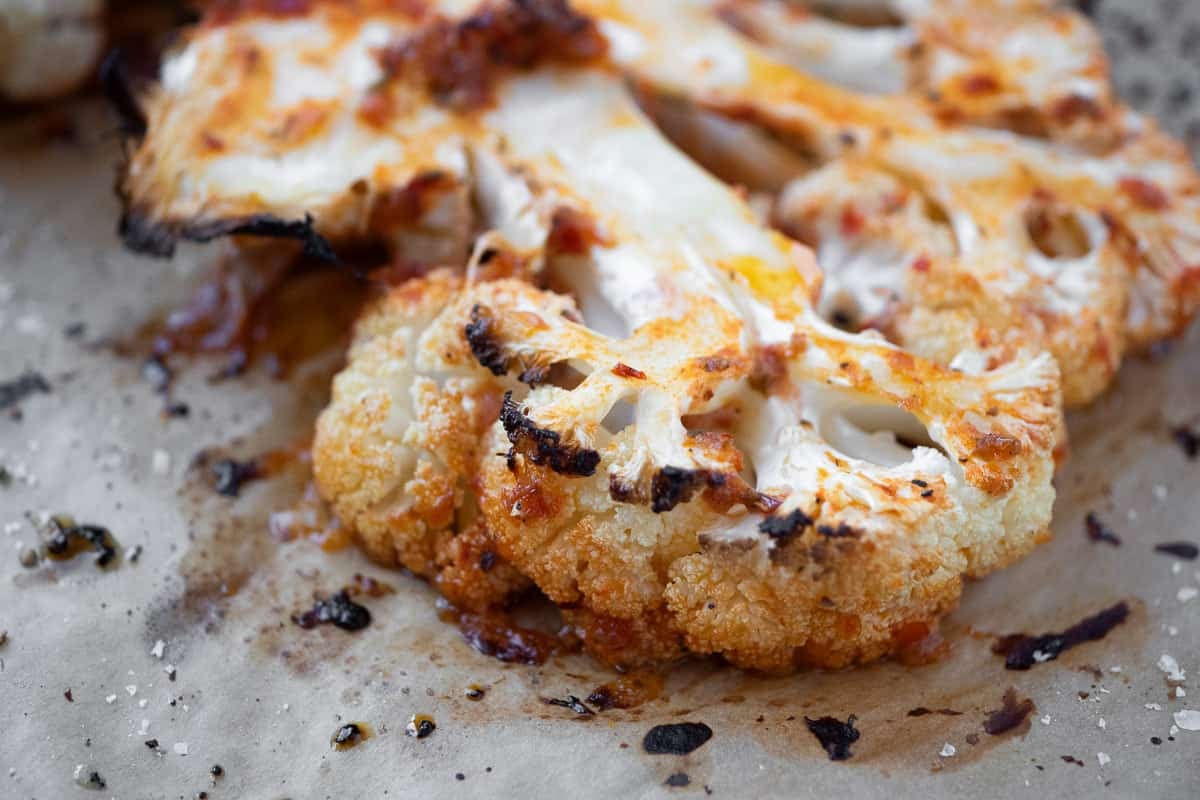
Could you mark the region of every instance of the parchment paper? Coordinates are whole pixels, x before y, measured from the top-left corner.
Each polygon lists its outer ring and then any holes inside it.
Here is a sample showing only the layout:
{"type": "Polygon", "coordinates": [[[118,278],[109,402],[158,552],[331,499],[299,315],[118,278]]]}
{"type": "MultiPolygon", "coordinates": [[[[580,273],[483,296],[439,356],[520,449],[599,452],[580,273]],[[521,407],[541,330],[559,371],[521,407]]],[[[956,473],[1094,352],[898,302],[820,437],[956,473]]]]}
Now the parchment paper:
{"type": "MultiPolygon", "coordinates": [[[[288,476],[250,486],[234,501],[200,487],[190,461],[210,446],[245,457],[295,440],[324,400],[324,369],[318,363],[280,383],[253,372],[239,381],[210,385],[213,363],[196,362],[181,375],[176,394],[192,405],[189,418],[163,420],[160,399],[138,376],[139,363],[96,346],[186,295],[189,279],[213,254],[189,248],[168,264],[123,254],[112,232],[118,209],[109,187],[118,150],[97,108],[83,106],[76,141],[32,147],[5,142],[0,161],[0,382],[31,368],[45,375],[52,388],[20,402],[22,420],[0,415],[0,461],[12,478],[0,491],[0,650],[0,797],[229,798],[536,797],[882,797],[1007,796],[1195,798],[1200,795],[1200,732],[1172,731],[1173,713],[1200,707],[1199,563],[1154,552],[1155,542],[1200,539],[1200,465],[1170,439],[1173,426],[1200,421],[1200,329],[1157,360],[1129,362],[1113,392],[1071,421],[1072,457],[1060,476],[1054,540],[1019,565],[971,586],[944,630],[954,649],[948,659],[919,669],[889,663],[846,672],[763,678],[705,662],[673,670],[661,698],[632,711],[610,711],[584,719],[541,698],[581,695],[612,676],[581,656],[562,656],[541,667],[505,665],[470,650],[454,627],[437,620],[432,590],[409,576],[372,567],[352,550],[329,554],[310,541],[276,542],[267,531],[266,513],[295,501],[298,484],[288,476]],[[125,548],[143,547],[139,560],[102,573],[84,556],[64,565],[21,566],[18,554],[38,540],[26,512],[64,512],[109,527],[125,548]],[[1129,620],[1106,637],[1025,672],[1006,671],[987,634],[1058,631],[1124,598],[1134,608],[1129,620]],[[375,620],[364,632],[297,628],[288,617],[347,583],[356,571],[385,580],[397,593],[365,600],[375,620]],[[655,723],[704,721],[715,736],[689,756],[647,755],[641,738],[655,723]],[[831,762],[802,718],[851,715],[862,733],[849,761],[831,762]],[[1028,729],[992,738],[980,726],[1010,686],[1037,704],[1028,729]],[[332,750],[330,736],[350,721],[368,725],[374,735],[351,751],[332,750]],[[1086,538],[1083,518],[1091,510],[1124,540],[1120,548],[1086,538]],[[404,735],[405,724],[415,712],[433,716],[437,731],[421,740],[404,735]],[[1178,698],[1157,662],[1166,653],[1188,674],[1178,698]],[[99,773],[107,787],[90,791],[74,781],[77,767],[99,773]],[[470,683],[488,687],[481,702],[463,696],[470,683]],[[963,713],[908,716],[917,706],[963,713]],[[83,333],[67,337],[63,328],[80,321],[83,333]],[[688,785],[664,785],[682,772],[688,785]]],[[[1170,65],[1178,71],[1181,57],[1172,37],[1170,65]]]]}

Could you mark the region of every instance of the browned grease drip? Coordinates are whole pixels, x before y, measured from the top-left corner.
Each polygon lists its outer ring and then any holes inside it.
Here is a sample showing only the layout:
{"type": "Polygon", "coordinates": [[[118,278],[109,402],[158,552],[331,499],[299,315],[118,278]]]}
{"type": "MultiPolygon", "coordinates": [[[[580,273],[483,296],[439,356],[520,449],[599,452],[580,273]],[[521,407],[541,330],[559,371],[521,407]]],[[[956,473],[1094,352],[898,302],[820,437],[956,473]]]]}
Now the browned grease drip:
{"type": "Polygon", "coordinates": [[[497,610],[490,610],[476,613],[460,611],[452,607],[446,606],[439,609],[438,616],[444,622],[456,624],[467,643],[480,653],[494,657],[503,662],[542,665],[550,655],[560,649],[562,643],[555,637],[546,633],[517,625],[508,613],[497,610]]]}
{"type": "Polygon", "coordinates": [[[614,709],[632,709],[658,698],[662,693],[664,686],[664,678],[661,673],[645,671],[620,675],[615,679],[602,684],[593,689],[586,699],[587,703],[599,711],[614,709]]]}
{"type": "Polygon", "coordinates": [[[251,365],[261,363],[270,376],[285,378],[293,367],[344,342],[355,318],[368,295],[369,284],[355,277],[351,270],[307,261],[291,243],[262,243],[243,242],[197,282],[189,297],[179,306],[144,324],[129,343],[120,344],[117,349],[140,354],[148,346],[153,356],[163,361],[172,356],[225,355],[225,361],[217,377],[233,377],[251,365]]]}
{"type": "Polygon", "coordinates": [[[120,564],[121,547],[108,529],[101,526],[89,524],[77,524],[73,518],[67,515],[55,515],[49,519],[49,535],[42,548],[44,558],[55,561],[69,561],[86,552],[95,553],[93,562],[97,568],[108,569],[120,564]]]}
{"type": "Polygon", "coordinates": [[[373,736],[373,730],[369,725],[363,722],[350,722],[341,726],[336,730],[331,738],[331,744],[335,750],[342,751],[352,749],[373,736]]]}
{"type": "Polygon", "coordinates": [[[291,508],[272,511],[268,518],[268,527],[273,538],[280,542],[288,542],[303,538],[315,542],[326,552],[336,552],[349,547],[353,542],[353,535],[328,508],[327,504],[321,499],[314,483],[310,480],[306,485],[301,499],[291,508]]]}
{"type": "Polygon", "coordinates": [[[1128,602],[1122,601],[1084,619],[1062,632],[1032,636],[1024,634],[1010,634],[999,638],[992,648],[995,653],[1005,655],[1005,669],[1016,670],[1026,670],[1038,663],[1055,659],[1063,652],[1083,643],[1102,639],[1113,629],[1125,621],[1129,613],[1128,602]]]}
{"type": "Polygon", "coordinates": [[[1034,702],[1028,698],[1018,700],[1016,688],[1009,688],[1002,697],[1002,708],[989,712],[983,724],[983,728],[985,732],[993,736],[1002,734],[1022,726],[1024,731],[1028,729],[1028,716],[1036,710],[1034,702]]]}

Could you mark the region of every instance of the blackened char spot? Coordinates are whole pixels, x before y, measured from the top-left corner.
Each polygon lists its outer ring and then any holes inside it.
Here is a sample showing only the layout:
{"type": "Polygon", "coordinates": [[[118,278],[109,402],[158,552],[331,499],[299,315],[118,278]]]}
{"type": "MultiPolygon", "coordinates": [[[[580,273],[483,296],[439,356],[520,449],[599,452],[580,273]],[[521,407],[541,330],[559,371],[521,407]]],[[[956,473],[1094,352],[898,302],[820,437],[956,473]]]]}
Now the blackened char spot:
{"type": "Polygon", "coordinates": [[[658,725],[650,729],[643,738],[643,749],[650,754],[686,755],[699,748],[712,738],[713,731],[707,724],[695,722],[678,723],[658,725]]]}
{"type": "Polygon", "coordinates": [[[480,304],[475,304],[470,311],[470,320],[464,328],[464,334],[472,353],[480,364],[497,376],[503,376],[507,371],[507,359],[504,353],[502,344],[499,339],[496,320],[490,309],[480,304]]]}
{"type": "Polygon", "coordinates": [[[123,55],[119,48],[115,48],[104,58],[99,71],[99,81],[102,92],[120,119],[120,127],[122,134],[139,139],[145,136],[147,128],[147,120],[131,86],[129,76],[124,66],[123,55]]]}
{"type": "Polygon", "coordinates": [[[1121,538],[1109,528],[1103,522],[1094,512],[1088,512],[1085,518],[1085,527],[1086,533],[1089,539],[1094,542],[1104,542],[1115,547],[1120,547],[1122,543],[1121,538]]]}
{"type": "Polygon", "coordinates": [[[949,708],[931,709],[924,707],[916,707],[907,712],[907,717],[919,717],[934,714],[946,716],[959,716],[964,713],[949,708]]]}
{"type": "Polygon", "coordinates": [[[843,522],[839,522],[836,526],[832,525],[818,525],[817,532],[822,536],[828,538],[854,538],[860,536],[861,532],[854,528],[843,522]]]}
{"type": "Polygon", "coordinates": [[[0,383],[0,411],[7,410],[16,405],[31,394],[38,393],[50,393],[51,387],[47,380],[39,373],[32,371],[26,371],[13,380],[0,383]]]}
{"type": "Polygon", "coordinates": [[[836,761],[847,760],[852,756],[851,747],[860,737],[860,733],[855,727],[856,716],[850,715],[844,723],[830,715],[814,719],[804,716],[806,725],[826,751],[830,759],[836,761]]]}
{"type": "Polygon", "coordinates": [[[244,484],[262,477],[262,473],[256,460],[240,461],[226,457],[214,463],[212,470],[214,490],[219,494],[229,497],[237,497],[244,484]]]}
{"type": "Polygon", "coordinates": [[[799,535],[808,527],[813,524],[813,520],[799,508],[784,515],[767,517],[758,526],[760,532],[765,533],[782,545],[799,535]]]}
{"type": "Polygon", "coordinates": [[[261,214],[202,222],[174,223],[154,219],[141,210],[127,206],[119,221],[118,233],[126,247],[136,253],[164,258],[173,256],[176,244],[180,239],[205,243],[221,237],[239,235],[292,239],[302,241],[305,256],[326,263],[338,263],[339,259],[329,242],[315,230],[313,217],[307,213],[303,220],[285,220],[269,214],[261,214]]]}
{"type": "Polygon", "coordinates": [[[1056,659],[1060,653],[1085,642],[1100,640],[1111,630],[1125,621],[1129,613],[1129,606],[1124,600],[1084,619],[1062,632],[1031,636],[1023,634],[1012,634],[999,638],[992,648],[995,653],[1005,655],[1005,669],[1016,670],[1027,670],[1037,663],[1056,659]]]}
{"type": "Polygon", "coordinates": [[[1172,432],[1172,438],[1179,445],[1186,457],[1190,460],[1195,460],[1200,453],[1200,434],[1186,426],[1182,426],[1175,428],[1172,432]]]}
{"type": "Polygon", "coordinates": [[[367,627],[371,621],[371,614],[365,607],[352,601],[344,588],[327,599],[318,598],[312,609],[292,616],[292,620],[302,628],[309,629],[327,623],[347,631],[356,631],[367,627]]]}
{"type": "Polygon", "coordinates": [[[500,418],[503,427],[514,448],[520,451],[535,464],[548,466],[553,471],[564,475],[587,476],[593,475],[601,457],[596,451],[562,443],[560,435],[556,432],[536,426],[511,398],[511,392],[505,392],[500,418]]]}
{"type": "Polygon", "coordinates": [[[651,479],[651,508],[656,513],[668,512],[680,503],[690,501],[697,490],[709,483],[711,477],[709,471],[684,469],[672,466],[664,466],[651,479]]]}
{"type": "Polygon", "coordinates": [[[1188,560],[1195,560],[1200,554],[1200,550],[1195,543],[1184,541],[1168,542],[1155,545],[1154,551],[1174,556],[1181,559],[1188,560]]]}
{"type": "Polygon", "coordinates": [[[671,774],[664,782],[664,785],[672,787],[682,787],[690,785],[690,778],[686,773],[680,772],[671,774]]]}
{"type": "Polygon", "coordinates": [[[983,724],[984,731],[991,735],[999,735],[1020,726],[1036,708],[1032,700],[1028,698],[1018,700],[1015,688],[1009,688],[1002,697],[1002,708],[990,712],[983,724]]]}

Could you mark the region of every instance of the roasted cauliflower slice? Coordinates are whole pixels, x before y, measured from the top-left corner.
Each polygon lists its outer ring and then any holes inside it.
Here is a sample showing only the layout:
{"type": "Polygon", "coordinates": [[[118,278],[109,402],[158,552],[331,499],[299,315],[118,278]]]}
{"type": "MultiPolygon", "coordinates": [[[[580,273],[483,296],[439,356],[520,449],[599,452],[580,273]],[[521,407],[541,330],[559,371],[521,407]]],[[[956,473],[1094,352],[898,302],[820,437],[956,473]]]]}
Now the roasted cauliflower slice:
{"type": "MultiPolygon", "coordinates": [[[[856,289],[851,301],[868,312],[854,315],[859,322],[882,323],[871,310],[884,305],[882,326],[901,345],[940,359],[971,341],[993,362],[1008,357],[1009,330],[1060,357],[1067,404],[1084,405],[1109,383],[1123,353],[1179,334],[1200,308],[1200,185],[1186,152],[1145,119],[1109,101],[1095,85],[1037,80],[1094,100],[1102,112],[1081,114],[1060,137],[1011,121],[1002,107],[978,114],[942,113],[924,96],[863,94],[834,86],[785,63],[769,42],[765,46],[719,20],[729,7],[700,0],[668,0],[648,5],[581,1],[581,5],[603,19],[614,59],[654,94],[676,99],[650,103],[669,110],[665,122],[673,137],[729,177],[754,179],[756,160],[779,166],[760,189],[773,190],[782,182],[778,172],[791,165],[797,182],[783,192],[774,220],[785,229],[808,233],[808,242],[836,255],[825,266],[828,292],[856,289]],[[914,235],[909,211],[868,220],[875,208],[905,205],[909,191],[925,197],[931,219],[917,228],[941,227],[953,234],[953,252],[947,252],[941,235],[930,246],[914,235]],[[890,181],[902,186],[890,196],[880,196],[879,186],[890,181]]],[[[984,36],[991,14],[968,12],[958,26],[964,37],[984,36]]],[[[1013,9],[1000,16],[1042,25],[1041,11],[1013,9]]],[[[1071,100],[1047,96],[1037,102],[1054,106],[1071,100]]],[[[1104,77],[1094,66],[1080,67],[1096,81],[1104,77]]],[[[1070,30],[1084,23],[1068,15],[1070,30]]],[[[774,35],[787,26],[781,16],[774,35]]]]}

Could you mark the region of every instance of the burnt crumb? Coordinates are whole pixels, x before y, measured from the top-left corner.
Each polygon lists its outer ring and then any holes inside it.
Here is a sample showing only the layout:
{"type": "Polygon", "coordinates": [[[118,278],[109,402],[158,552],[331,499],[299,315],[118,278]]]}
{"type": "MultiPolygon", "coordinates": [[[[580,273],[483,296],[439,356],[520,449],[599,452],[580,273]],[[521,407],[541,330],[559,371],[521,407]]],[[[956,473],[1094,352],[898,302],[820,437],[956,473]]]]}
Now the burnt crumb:
{"type": "Polygon", "coordinates": [[[225,772],[224,768],[219,764],[214,764],[210,769],[209,773],[212,778],[218,779],[224,776],[225,772]]]}
{"type": "Polygon", "coordinates": [[[163,412],[166,417],[173,418],[181,418],[190,416],[190,407],[186,402],[178,401],[174,401],[167,404],[164,408],[163,412]]]}
{"type": "Polygon", "coordinates": [[[1184,560],[1195,560],[1200,554],[1200,549],[1196,544],[1185,541],[1178,541],[1155,544],[1154,551],[1174,556],[1184,560]]]}
{"type": "Polygon", "coordinates": [[[476,684],[471,684],[464,690],[464,694],[467,699],[474,701],[480,701],[486,696],[487,688],[476,684]]]}
{"type": "Polygon", "coordinates": [[[1074,764],[1080,767],[1084,767],[1085,765],[1083,761],[1071,755],[1062,755],[1060,757],[1063,762],[1070,764],[1074,764]]]}
{"type": "Polygon", "coordinates": [[[72,690],[69,688],[64,691],[63,695],[67,702],[74,702],[73,699],[72,690]]]}
{"type": "Polygon", "coordinates": [[[782,545],[801,534],[805,529],[813,524],[813,520],[799,508],[784,515],[767,517],[758,526],[759,531],[771,537],[782,545]]]}
{"type": "Polygon", "coordinates": [[[582,717],[594,716],[595,712],[576,696],[569,695],[565,698],[542,698],[543,702],[548,705],[568,708],[576,714],[582,717]]]}
{"type": "Polygon", "coordinates": [[[157,750],[159,746],[159,743],[157,739],[149,739],[144,742],[144,744],[147,748],[151,750],[157,750]]]}
{"type": "Polygon", "coordinates": [[[459,781],[464,781],[465,779],[465,774],[460,772],[456,773],[455,774],[455,779],[459,781]]]}
{"type": "Polygon", "coordinates": [[[1149,740],[1151,744],[1158,746],[1162,744],[1162,739],[1157,736],[1152,736],[1149,740]]]}
{"type": "Polygon", "coordinates": [[[696,750],[712,738],[714,732],[707,724],[695,722],[682,722],[655,726],[646,733],[642,743],[644,751],[650,754],[686,755],[696,750]]]}
{"type": "Polygon", "coordinates": [[[495,565],[497,557],[493,551],[489,550],[485,550],[480,555],[478,561],[479,569],[484,572],[489,572],[495,565]]]}
{"type": "Polygon", "coordinates": [[[147,128],[147,121],[125,68],[122,51],[115,47],[104,59],[99,70],[99,82],[102,92],[120,120],[120,130],[126,136],[140,139],[145,135],[147,128]]]}
{"type": "Polygon", "coordinates": [[[406,726],[406,734],[417,739],[424,739],[431,735],[436,729],[437,725],[433,718],[427,715],[421,714],[415,714],[410,719],[406,726]]]}
{"type": "Polygon", "coordinates": [[[805,722],[809,730],[818,740],[827,753],[830,759],[835,761],[848,760],[852,755],[851,746],[860,739],[860,733],[855,727],[856,715],[850,715],[844,723],[834,717],[826,716],[815,719],[804,716],[805,722]]]}
{"type": "Polygon", "coordinates": [[[471,309],[469,322],[464,328],[464,334],[472,353],[480,364],[497,376],[505,375],[508,368],[507,361],[499,335],[497,322],[491,310],[480,304],[475,304],[471,309]]]}
{"type": "Polygon", "coordinates": [[[1092,542],[1104,542],[1115,547],[1120,547],[1122,543],[1121,538],[1105,525],[1094,512],[1088,512],[1085,518],[1085,528],[1087,536],[1092,542]]]}
{"type": "Polygon", "coordinates": [[[916,707],[907,712],[907,717],[920,717],[933,714],[948,716],[958,716],[964,713],[949,708],[931,709],[924,707],[916,707]]]}
{"type": "Polygon", "coordinates": [[[588,476],[593,475],[600,460],[599,453],[594,450],[574,446],[562,443],[561,437],[557,432],[537,427],[511,398],[511,392],[506,392],[501,409],[500,420],[510,442],[535,464],[548,466],[553,471],[561,474],[575,476],[588,476]]]}
{"type": "Polygon", "coordinates": [[[916,486],[923,489],[928,487],[928,483],[926,481],[919,479],[912,479],[911,483],[916,486]]]}
{"type": "Polygon", "coordinates": [[[861,536],[861,532],[843,522],[839,522],[836,526],[826,525],[819,525],[816,530],[820,535],[829,538],[848,538],[861,536]]]}
{"type": "MultiPolygon", "coordinates": [[[[370,728],[363,723],[352,722],[340,726],[331,737],[331,744],[335,750],[346,750],[357,746],[370,737],[370,728]]],[[[210,773],[216,777],[217,773],[210,773]]]]}
{"type": "Polygon", "coordinates": [[[240,461],[230,458],[223,458],[212,465],[213,487],[218,494],[229,497],[238,497],[244,484],[262,477],[261,469],[255,460],[240,461]]]}
{"type": "Polygon", "coordinates": [[[685,772],[672,773],[664,782],[664,785],[672,787],[681,787],[688,786],[691,782],[690,778],[685,772]]]}
{"type": "Polygon", "coordinates": [[[0,411],[5,411],[15,407],[28,396],[37,393],[47,394],[51,392],[51,386],[44,376],[34,371],[26,371],[14,379],[4,382],[0,382],[0,411]]]}
{"type": "Polygon", "coordinates": [[[1129,606],[1124,600],[1080,621],[1063,632],[1031,636],[1023,634],[1012,634],[999,638],[992,648],[993,652],[1005,656],[1005,668],[1012,670],[1027,670],[1035,664],[1056,659],[1062,652],[1085,642],[1100,640],[1111,630],[1125,621],[1129,613],[1129,606]]]}
{"type": "Polygon", "coordinates": [[[660,513],[670,511],[679,504],[690,501],[697,490],[709,483],[710,473],[704,470],[690,470],[666,465],[656,472],[651,480],[651,507],[653,512],[660,513]]]}
{"type": "Polygon", "coordinates": [[[1003,695],[1001,708],[990,712],[983,722],[983,730],[990,735],[1000,735],[1017,727],[1026,721],[1029,715],[1037,708],[1031,699],[1025,698],[1018,701],[1015,688],[1010,688],[1003,695]]]}
{"type": "Polygon", "coordinates": [[[1189,427],[1185,426],[1181,426],[1172,430],[1172,437],[1182,450],[1187,459],[1191,460],[1195,460],[1200,453],[1200,434],[1189,427]]]}
{"type": "Polygon", "coordinates": [[[934,495],[934,489],[926,489],[919,494],[923,498],[928,498],[934,495]]]}
{"type": "Polygon", "coordinates": [[[54,515],[48,522],[49,536],[44,545],[46,555],[49,559],[62,561],[68,560],[89,549],[95,553],[94,563],[97,567],[104,568],[115,564],[119,553],[119,545],[106,527],[90,524],[76,524],[71,517],[64,515],[54,515]]]}
{"type": "Polygon", "coordinates": [[[318,598],[312,609],[299,614],[292,615],[292,621],[302,628],[310,629],[322,624],[330,624],[347,631],[356,631],[367,627],[371,621],[371,615],[367,608],[352,601],[344,588],[327,599],[318,598]]]}

